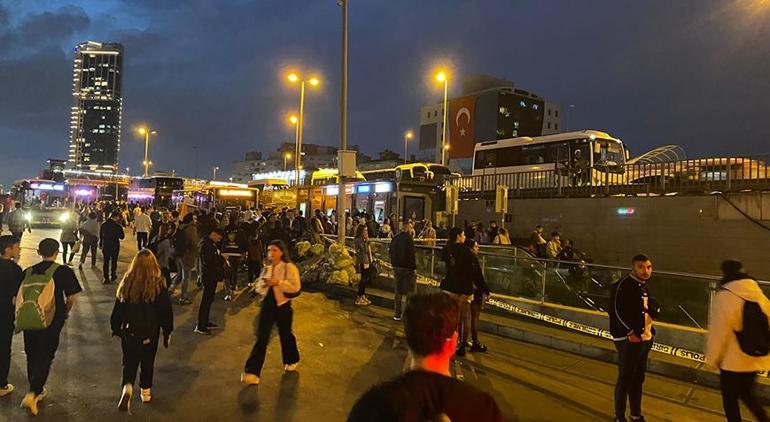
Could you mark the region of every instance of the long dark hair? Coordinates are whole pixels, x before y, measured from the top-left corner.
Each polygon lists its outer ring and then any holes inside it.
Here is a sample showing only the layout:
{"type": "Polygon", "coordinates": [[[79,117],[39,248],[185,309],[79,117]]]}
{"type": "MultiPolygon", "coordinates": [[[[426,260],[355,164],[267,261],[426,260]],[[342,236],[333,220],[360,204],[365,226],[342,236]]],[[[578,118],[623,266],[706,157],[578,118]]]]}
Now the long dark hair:
{"type": "Polygon", "coordinates": [[[282,253],[282,255],[281,260],[285,263],[291,263],[290,254],[289,256],[288,248],[285,242],[281,240],[272,240],[268,245],[268,247],[273,246],[279,249],[282,253]]]}

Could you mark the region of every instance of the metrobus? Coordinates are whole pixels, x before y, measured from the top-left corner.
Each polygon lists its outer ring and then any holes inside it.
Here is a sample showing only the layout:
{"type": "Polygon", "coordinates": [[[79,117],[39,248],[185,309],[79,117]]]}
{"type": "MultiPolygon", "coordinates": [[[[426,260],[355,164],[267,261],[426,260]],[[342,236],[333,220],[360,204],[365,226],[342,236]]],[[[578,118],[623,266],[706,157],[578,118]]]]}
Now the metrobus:
{"type": "Polygon", "coordinates": [[[410,163],[399,165],[393,168],[373,170],[361,172],[367,181],[395,181],[399,182],[416,181],[431,181],[435,183],[440,184],[449,179],[455,177],[448,167],[434,163],[410,163]]]}
{"type": "Polygon", "coordinates": [[[179,177],[161,176],[151,176],[153,177],[136,178],[132,180],[129,185],[128,198],[129,202],[145,205],[150,205],[162,207],[170,207],[172,204],[172,198],[173,192],[184,188],[184,179],[179,177]]]}
{"type": "MultiPolygon", "coordinates": [[[[313,172],[311,176],[311,185],[316,186],[320,186],[332,184],[339,183],[338,169],[332,168],[320,168],[313,172]]],[[[352,181],[362,181],[366,180],[364,176],[361,172],[357,171],[356,170],[356,174],[352,181]]]]}
{"type": "Polygon", "coordinates": [[[259,189],[259,204],[264,208],[272,208],[295,207],[297,204],[297,194],[295,189],[290,186],[286,179],[280,178],[268,178],[264,179],[253,180],[248,183],[248,187],[259,189]]]}
{"type": "Polygon", "coordinates": [[[259,189],[251,187],[245,184],[213,181],[211,181],[203,186],[197,187],[190,187],[185,189],[175,190],[172,195],[172,202],[174,207],[183,215],[189,212],[191,208],[202,210],[208,212],[215,210],[222,212],[228,209],[234,209],[245,210],[257,207],[259,199],[259,189]]]}
{"type": "Polygon", "coordinates": [[[70,202],[69,193],[69,186],[65,183],[41,179],[16,180],[12,186],[11,195],[14,200],[23,206],[25,219],[33,226],[58,226],[67,215],[67,206],[70,202]]]}
{"type": "MultiPolygon", "coordinates": [[[[472,176],[481,176],[518,173],[530,173],[525,177],[517,178],[518,188],[542,188],[559,186],[597,186],[607,184],[625,184],[625,165],[628,154],[623,142],[607,133],[595,130],[583,130],[536,137],[520,137],[479,143],[475,145],[472,176]],[[577,160],[584,170],[576,177],[573,171],[577,160]]],[[[477,190],[483,186],[461,186],[477,190]]]]}

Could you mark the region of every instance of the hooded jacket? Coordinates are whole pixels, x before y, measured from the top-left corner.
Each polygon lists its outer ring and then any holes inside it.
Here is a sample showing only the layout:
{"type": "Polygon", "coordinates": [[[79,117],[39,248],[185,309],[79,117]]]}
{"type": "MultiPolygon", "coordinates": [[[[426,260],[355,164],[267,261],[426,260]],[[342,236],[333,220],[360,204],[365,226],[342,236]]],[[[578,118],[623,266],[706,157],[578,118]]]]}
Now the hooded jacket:
{"type": "Polygon", "coordinates": [[[738,342],[735,332],[742,332],[743,308],[745,301],[757,302],[765,315],[770,318],[770,302],[764,294],[755,280],[744,274],[741,278],[726,282],[717,293],[713,304],[707,340],[706,359],[707,364],[724,370],[736,372],[754,372],[770,369],[770,355],[759,357],[749,356],[742,351],[738,342]]]}

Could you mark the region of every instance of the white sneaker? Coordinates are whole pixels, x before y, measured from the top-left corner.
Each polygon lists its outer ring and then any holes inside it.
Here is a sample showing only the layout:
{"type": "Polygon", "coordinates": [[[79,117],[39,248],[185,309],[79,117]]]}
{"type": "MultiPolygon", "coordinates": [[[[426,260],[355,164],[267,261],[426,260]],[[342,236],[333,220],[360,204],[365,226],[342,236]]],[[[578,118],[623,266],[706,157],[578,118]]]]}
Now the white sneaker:
{"type": "Polygon", "coordinates": [[[37,398],[34,393],[30,392],[25,395],[20,405],[20,407],[28,409],[31,415],[35,416],[38,415],[38,408],[37,404],[38,402],[37,398]]]}
{"type": "Polygon", "coordinates": [[[133,391],[133,387],[130,383],[123,386],[122,392],[118,406],[118,410],[125,411],[130,411],[130,402],[132,395],[133,391]]]}
{"type": "Polygon", "coordinates": [[[143,389],[140,389],[140,397],[142,402],[145,403],[149,403],[151,400],[151,390],[150,388],[146,389],[141,388],[143,389]]]}
{"type": "Polygon", "coordinates": [[[2,397],[9,394],[14,391],[14,387],[12,384],[8,383],[4,388],[0,388],[0,397],[2,397]]]}
{"type": "Polygon", "coordinates": [[[298,364],[299,363],[295,363],[291,364],[285,365],[285,372],[289,373],[290,372],[295,372],[297,368],[298,364]]]}
{"type": "Polygon", "coordinates": [[[356,299],[355,304],[355,305],[362,306],[366,306],[370,304],[371,303],[368,303],[366,298],[364,297],[366,296],[360,296],[356,299]]]}
{"type": "Polygon", "coordinates": [[[241,383],[249,385],[257,385],[261,382],[259,376],[249,373],[245,372],[241,374],[241,383]]]}

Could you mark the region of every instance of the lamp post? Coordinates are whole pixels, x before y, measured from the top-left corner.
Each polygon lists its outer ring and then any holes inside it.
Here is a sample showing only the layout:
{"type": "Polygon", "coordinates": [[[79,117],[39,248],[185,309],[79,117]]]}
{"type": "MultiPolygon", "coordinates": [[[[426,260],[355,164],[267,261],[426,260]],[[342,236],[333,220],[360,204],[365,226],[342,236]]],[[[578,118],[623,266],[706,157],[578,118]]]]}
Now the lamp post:
{"type": "Polygon", "coordinates": [[[149,167],[151,164],[148,157],[149,136],[152,134],[154,135],[158,133],[156,131],[146,127],[139,127],[138,131],[140,135],[144,136],[145,147],[144,162],[143,160],[144,170],[144,177],[148,177],[149,173],[149,167]]]}
{"type": "Polygon", "coordinates": [[[292,154],[290,153],[285,153],[283,159],[284,157],[284,172],[287,171],[287,160],[292,158],[292,154]]]}
{"type": "Polygon", "coordinates": [[[215,166],[213,167],[212,168],[213,172],[213,176],[212,180],[216,180],[217,172],[220,168],[221,167],[215,166]]]}
{"type": "Polygon", "coordinates": [[[436,80],[439,82],[443,82],[444,86],[444,98],[443,103],[442,122],[442,141],[441,164],[446,166],[446,162],[448,146],[446,137],[447,125],[447,116],[448,112],[447,107],[448,81],[448,77],[445,71],[441,71],[436,74],[436,80]]]}
{"type": "MultiPolygon", "coordinates": [[[[300,159],[296,157],[301,148],[300,141],[300,129],[299,118],[292,114],[289,118],[290,123],[295,126],[295,158],[294,164],[295,170],[295,186],[299,186],[300,182],[299,168],[298,163],[300,163],[300,159]]],[[[284,166],[286,169],[286,162],[284,166]]]]}
{"type": "Polygon", "coordinates": [[[295,164],[297,185],[299,186],[300,182],[300,177],[301,155],[303,130],[304,118],[304,108],[305,86],[306,82],[313,87],[318,86],[320,83],[319,79],[313,77],[307,80],[303,79],[296,73],[290,73],[286,78],[292,83],[300,82],[300,106],[299,117],[297,121],[297,127],[295,159],[295,164]]]}
{"type": "Polygon", "coordinates": [[[410,129],[405,133],[404,148],[404,163],[406,164],[408,161],[408,141],[413,137],[413,133],[410,129]]]}
{"type": "MultiPolygon", "coordinates": [[[[340,103],[340,150],[347,150],[347,122],[348,100],[348,0],[337,0],[337,4],[342,8],[342,27],[341,50],[341,80],[340,103]]],[[[342,173],[342,161],[338,162],[338,177],[339,181],[338,190],[337,208],[338,234],[338,244],[344,245],[346,230],[345,201],[346,199],[345,178],[342,173]]]]}

